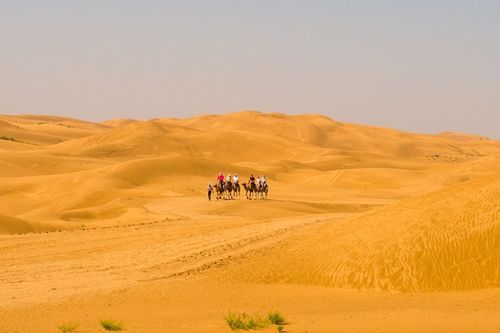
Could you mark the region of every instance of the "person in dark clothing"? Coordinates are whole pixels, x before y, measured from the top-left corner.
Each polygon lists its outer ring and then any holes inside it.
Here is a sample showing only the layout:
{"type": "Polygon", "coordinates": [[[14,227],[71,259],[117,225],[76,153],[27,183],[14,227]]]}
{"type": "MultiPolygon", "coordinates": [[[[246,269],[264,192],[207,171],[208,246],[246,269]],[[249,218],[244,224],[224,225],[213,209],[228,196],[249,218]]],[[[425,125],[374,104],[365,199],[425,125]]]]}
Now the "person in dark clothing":
{"type": "Polygon", "coordinates": [[[213,191],[213,189],[210,183],[208,183],[207,191],[208,193],[208,200],[211,201],[211,195],[213,191]]]}

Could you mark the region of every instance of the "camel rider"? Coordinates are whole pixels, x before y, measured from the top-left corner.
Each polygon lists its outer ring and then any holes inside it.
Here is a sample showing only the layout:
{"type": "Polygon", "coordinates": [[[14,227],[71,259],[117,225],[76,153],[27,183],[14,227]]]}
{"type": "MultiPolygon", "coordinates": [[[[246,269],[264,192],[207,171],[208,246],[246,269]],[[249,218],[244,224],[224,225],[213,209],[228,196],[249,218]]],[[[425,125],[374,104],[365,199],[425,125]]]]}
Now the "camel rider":
{"type": "Polygon", "coordinates": [[[225,179],[222,171],[221,171],[218,176],[217,178],[217,182],[218,186],[223,187],[224,179],[225,179]]]}
{"type": "Polygon", "coordinates": [[[231,174],[228,174],[226,180],[227,183],[231,183],[232,179],[231,174]]]}
{"type": "Polygon", "coordinates": [[[237,185],[238,185],[239,181],[238,175],[236,173],[233,178],[234,184],[237,185]]]}
{"type": "Polygon", "coordinates": [[[253,174],[251,174],[249,178],[249,183],[251,189],[254,185],[255,187],[255,178],[253,174]]]}
{"type": "Polygon", "coordinates": [[[265,176],[263,175],[261,179],[261,183],[263,188],[265,188],[267,185],[267,181],[265,176]]]}
{"type": "Polygon", "coordinates": [[[262,186],[261,179],[260,177],[257,177],[256,184],[257,184],[257,188],[260,189],[261,189],[261,184],[262,186]]]}

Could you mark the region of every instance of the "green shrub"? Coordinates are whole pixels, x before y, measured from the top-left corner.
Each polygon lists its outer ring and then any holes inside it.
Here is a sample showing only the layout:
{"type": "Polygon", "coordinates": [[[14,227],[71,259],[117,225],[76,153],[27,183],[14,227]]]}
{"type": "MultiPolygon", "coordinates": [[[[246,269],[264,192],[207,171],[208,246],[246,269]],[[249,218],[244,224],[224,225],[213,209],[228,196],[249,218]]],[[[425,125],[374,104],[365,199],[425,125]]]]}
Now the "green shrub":
{"type": "Polygon", "coordinates": [[[268,314],[268,320],[274,325],[286,325],[286,321],[284,317],[278,312],[277,311],[273,311],[268,314]]]}
{"type": "Polygon", "coordinates": [[[267,322],[261,318],[259,317],[248,318],[247,325],[248,329],[256,330],[259,329],[263,328],[267,326],[267,322]]]}
{"type": "Polygon", "coordinates": [[[267,317],[263,318],[259,316],[250,316],[245,313],[237,313],[231,312],[224,318],[227,325],[233,330],[256,330],[264,328],[270,325],[276,325],[277,331],[281,333],[284,332],[284,325],[287,324],[285,319],[279,312],[275,311],[269,313],[267,317]]]}
{"type": "Polygon", "coordinates": [[[225,318],[227,325],[233,330],[255,330],[260,329],[265,327],[269,324],[259,316],[250,316],[244,313],[229,313],[225,318]]]}
{"type": "Polygon", "coordinates": [[[112,320],[101,320],[100,323],[103,329],[107,330],[108,331],[120,331],[124,328],[123,327],[121,323],[118,323],[112,320]]]}

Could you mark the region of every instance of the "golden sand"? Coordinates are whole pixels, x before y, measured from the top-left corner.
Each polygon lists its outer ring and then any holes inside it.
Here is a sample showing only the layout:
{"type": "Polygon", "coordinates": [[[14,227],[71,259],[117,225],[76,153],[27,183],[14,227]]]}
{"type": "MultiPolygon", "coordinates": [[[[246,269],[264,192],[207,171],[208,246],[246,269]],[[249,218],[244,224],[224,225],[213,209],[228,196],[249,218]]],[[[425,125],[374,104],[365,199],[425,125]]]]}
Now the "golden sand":
{"type": "Polygon", "coordinates": [[[119,119],[99,124],[61,117],[39,116],[0,116],[0,333],[57,332],[57,326],[69,320],[80,324],[78,332],[98,332],[100,319],[113,318],[122,322],[129,332],[230,332],[223,319],[230,310],[264,314],[270,310],[279,309],[289,319],[288,332],[499,332],[500,325],[500,142],[483,137],[456,133],[426,135],[338,122],[320,115],[292,116],[254,112],[242,112],[228,115],[142,121],[119,119]],[[220,171],[238,173],[243,183],[250,173],[266,176],[271,187],[268,200],[207,201],[205,188],[220,171]]]}

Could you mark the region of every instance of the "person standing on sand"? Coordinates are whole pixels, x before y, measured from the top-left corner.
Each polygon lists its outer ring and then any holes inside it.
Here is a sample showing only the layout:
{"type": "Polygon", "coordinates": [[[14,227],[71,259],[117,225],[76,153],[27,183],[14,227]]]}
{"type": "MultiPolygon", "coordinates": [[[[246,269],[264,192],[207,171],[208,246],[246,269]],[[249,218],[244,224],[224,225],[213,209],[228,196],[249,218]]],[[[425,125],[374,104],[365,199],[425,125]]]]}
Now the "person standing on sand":
{"type": "Polygon", "coordinates": [[[213,191],[213,189],[210,183],[208,183],[207,191],[208,193],[208,200],[211,201],[211,195],[213,191]]]}

